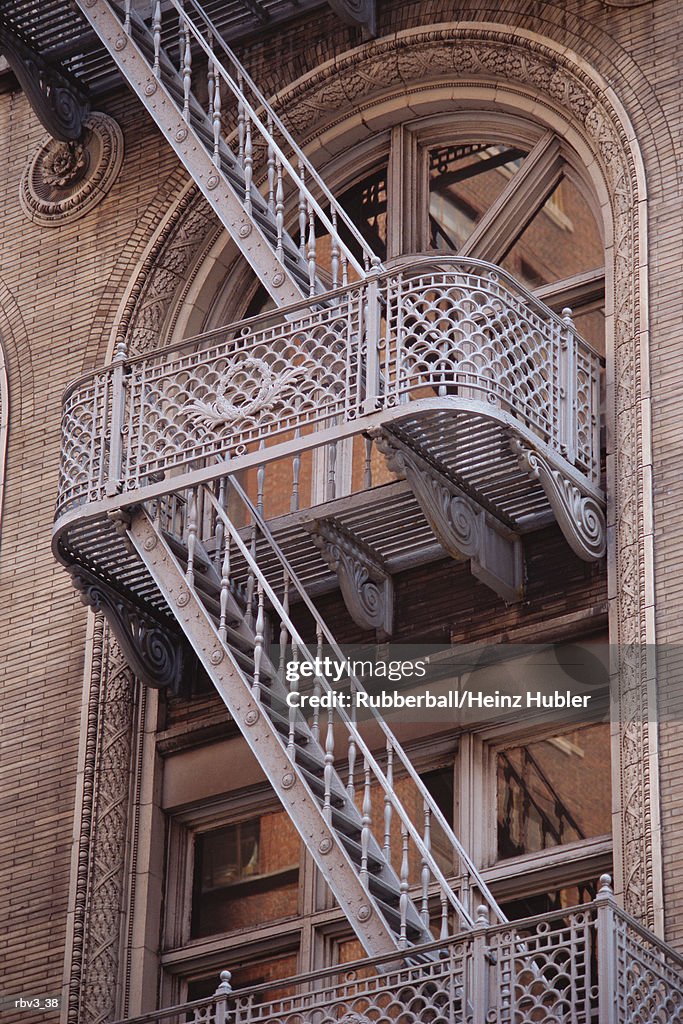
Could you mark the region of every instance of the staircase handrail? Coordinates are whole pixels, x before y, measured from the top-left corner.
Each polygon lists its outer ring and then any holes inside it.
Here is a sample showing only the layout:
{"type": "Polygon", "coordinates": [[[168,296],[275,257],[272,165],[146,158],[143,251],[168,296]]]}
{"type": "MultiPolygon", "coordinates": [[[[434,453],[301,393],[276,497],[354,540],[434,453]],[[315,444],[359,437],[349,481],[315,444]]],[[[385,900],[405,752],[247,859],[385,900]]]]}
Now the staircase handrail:
{"type": "MultiPolygon", "coordinates": [[[[477,886],[483,898],[500,923],[507,923],[507,919],[469,856],[457,838],[437,804],[420,778],[408,756],[376,708],[371,708],[372,713],[386,739],[438,824],[456,852],[461,863],[477,886]]],[[[288,560],[275,541],[263,518],[237,480],[230,476],[230,485],[237,493],[305,604],[336,656],[342,661],[346,661],[334,637],[320,615],[288,560]]],[[[298,647],[310,661],[314,660],[259,566],[240,537],[239,532],[211,490],[207,488],[206,492],[215,511],[229,531],[244,559],[260,581],[268,597],[279,615],[288,620],[287,625],[291,634],[296,637],[298,647]]],[[[472,927],[474,923],[473,918],[452,891],[445,877],[424,844],[408,815],[404,812],[408,829],[420,853],[428,863],[433,876],[466,922],[472,927]]],[[[335,709],[375,773],[386,794],[395,806],[396,797],[389,783],[354,724],[340,705],[335,709]]],[[[366,692],[360,681],[349,673],[349,679],[358,692],[366,692]]],[[[324,676],[318,680],[327,691],[332,690],[324,676]]]]}
{"type": "Polygon", "coordinates": [[[330,208],[343,223],[361,248],[365,265],[361,265],[339,236],[337,229],[307,185],[301,175],[297,172],[240,87],[217,56],[213,48],[203,37],[178,0],[170,0],[170,4],[177,12],[181,22],[186,25],[203,52],[250,118],[264,140],[271,147],[292,180],[314,210],[331,237],[336,237],[339,245],[343,246],[347,259],[362,279],[371,268],[381,268],[381,262],[300,148],[215,26],[195,0],[189,0],[193,8],[220,45],[240,76],[249,87],[268,117],[277,128],[300,162],[330,204],[330,208]]]}

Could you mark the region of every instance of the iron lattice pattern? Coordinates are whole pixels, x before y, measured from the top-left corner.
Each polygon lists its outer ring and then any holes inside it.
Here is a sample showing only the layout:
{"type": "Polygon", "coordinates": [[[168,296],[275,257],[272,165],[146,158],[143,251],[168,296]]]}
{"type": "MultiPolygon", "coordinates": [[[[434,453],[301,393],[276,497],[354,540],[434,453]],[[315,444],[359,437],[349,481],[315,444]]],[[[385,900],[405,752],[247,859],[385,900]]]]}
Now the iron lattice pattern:
{"type": "Polygon", "coordinates": [[[73,385],[65,399],[61,483],[57,515],[104,496],[108,479],[117,491],[133,492],[155,474],[272,448],[268,456],[292,454],[310,435],[334,428],[337,437],[360,432],[373,422],[394,421],[437,407],[499,422],[528,440],[538,440],[595,483],[599,477],[599,358],[574,331],[570,321],[561,320],[499,269],[473,261],[439,259],[399,272],[389,272],[330,294],[324,302],[293,306],[287,317],[271,313],[143,358],[117,363],[73,385]]]}
{"type": "Polygon", "coordinates": [[[620,1019],[632,1024],[649,1024],[653,1022],[676,1024],[683,1022],[683,964],[677,959],[667,955],[662,945],[645,930],[633,921],[624,918],[618,920],[616,928],[617,960],[617,994],[620,1019]]]}
{"type": "Polygon", "coordinates": [[[605,886],[594,903],[563,912],[559,919],[557,912],[503,926],[487,927],[481,920],[476,931],[411,951],[411,965],[397,965],[387,956],[276,983],[233,992],[224,979],[220,995],[146,1016],[145,1021],[172,1024],[187,1020],[212,1024],[427,1024],[550,1024],[676,1024],[683,1019],[683,960],[616,907],[610,890],[605,886]]]}

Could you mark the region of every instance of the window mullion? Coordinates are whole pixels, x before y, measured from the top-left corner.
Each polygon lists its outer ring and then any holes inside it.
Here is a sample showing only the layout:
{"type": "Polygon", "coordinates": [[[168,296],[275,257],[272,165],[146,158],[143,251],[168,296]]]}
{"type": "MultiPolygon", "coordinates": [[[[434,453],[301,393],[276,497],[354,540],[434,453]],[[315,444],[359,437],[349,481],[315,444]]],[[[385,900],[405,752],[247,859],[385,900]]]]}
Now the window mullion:
{"type": "Polygon", "coordinates": [[[532,218],[541,208],[562,177],[564,162],[561,155],[559,140],[551,133],[546,133],[533,148],[496,200],[490,206],[459,251],[458,255],[480,259],[493,263],[500,263],[532,218]]]}

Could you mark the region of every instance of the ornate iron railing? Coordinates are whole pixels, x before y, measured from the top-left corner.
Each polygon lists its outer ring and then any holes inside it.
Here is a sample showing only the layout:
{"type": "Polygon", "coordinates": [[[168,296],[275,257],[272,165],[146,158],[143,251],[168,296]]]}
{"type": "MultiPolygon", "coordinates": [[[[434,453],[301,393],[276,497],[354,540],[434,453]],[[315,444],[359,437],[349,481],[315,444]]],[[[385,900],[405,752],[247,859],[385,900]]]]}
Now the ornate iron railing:
{"type": "Polygon", "coordinates": [[[683,959],[617,907],[606,875],[595,902],[491,928],[482,912],[473,931],[427,946],[411,949],[409,958],[398,962],[396,955],[374,958],[233,992],[230,973],[224,971],[215,996],[133,1018],[127,1024],[180,1024],[181,1020],[217,1024],[361,1024],[386,1022],[446,1024],[493,1021],[502,1024],[679,1024],[683,1021],[683,959]]]}
{"type": "Polygon", "coordinates": [[[111,365],[74,383],[64,400],[62,462],[57,517],[77,506],[148,486],[164,474],[174,474],[229,458],[234,471],[250,461],[281,457],[426,410],[454,408],[503,423],[522,439],[574,470],[591,486],[599,479],[599,397],[600,357],[576,334],[569,313],[558,317],[502,270],[479,261],[435,258],[380,273],[327,295],[325,305],[307,302],[220,329],[147,356],[132,359],[120,348],[111,365]]]}

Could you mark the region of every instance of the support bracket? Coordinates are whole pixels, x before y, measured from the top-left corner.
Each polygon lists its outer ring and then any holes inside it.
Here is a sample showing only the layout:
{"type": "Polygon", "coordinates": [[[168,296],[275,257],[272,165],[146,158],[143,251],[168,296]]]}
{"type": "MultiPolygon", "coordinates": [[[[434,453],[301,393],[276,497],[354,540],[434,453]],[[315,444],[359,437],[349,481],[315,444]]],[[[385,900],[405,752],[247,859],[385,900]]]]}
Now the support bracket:
{"type": "Polygon", "coordinates": [[[391,636],[393,625],[393,583],[380,558],[374,551],[330,519],[321,519],[313,522],[307,528],[326,563],[337,575],[341,592],[347,609],[353,621],[364,630],[376,630],[379,640],[385,640],[391,636]]]}
{"type": "Polygon", "coordinates": [[[362,29],[364,38],[374,38],[376,34],[376,7],[375,0],[328,0],[329,5],[336,15],[344,22],[362,29]]]}
{"type": "Polygon", "coordinates": [[[534,479],[540,483],[566,540],[574,552],[584,561],[597,561],[604,557],[606,550],[606,523],[604,510],[597,499],[564,474],[536,451],[516,438],[512,438],[511,445],[517,455],[520,466],[534,479]]]}
{"type": "Polygon", "coordinates": [[[52,137],[66,143],[74,142],[81,138],[84,128],[84,123],[90,111],[88,95],[75,78],[58,65],[46,60],[25,41],[13,32],[6,23],[0,18],[0,52],[4,55],[15,74],[31,106],[41,123],[52,137]]]}
{"type": "Polygon", "coordinates": [[[460,561],[469,559],[472,574],[492,589],[508,603],[519,602],[524,596],[524,565],[522,543],[516,534],[479,505],[453,482],[393,435],[384,430],[379,429],[371,432],[377,447],[383,454],[390,469],[406,478],[415,497],[441,546],[454,559],[460,561]]]}
{"type": "Polygon", "coordinates": [[[134,673],[144,685],[157,689],[168,688],[176,694],[179,690],[183,669],[183,647],[181,639],[173,631],[139,609],[134,604],[105,584],[82,566],[70,566],[69,571],[84,604],[104,614],[119,643],[124,656],[134,673]]]}

